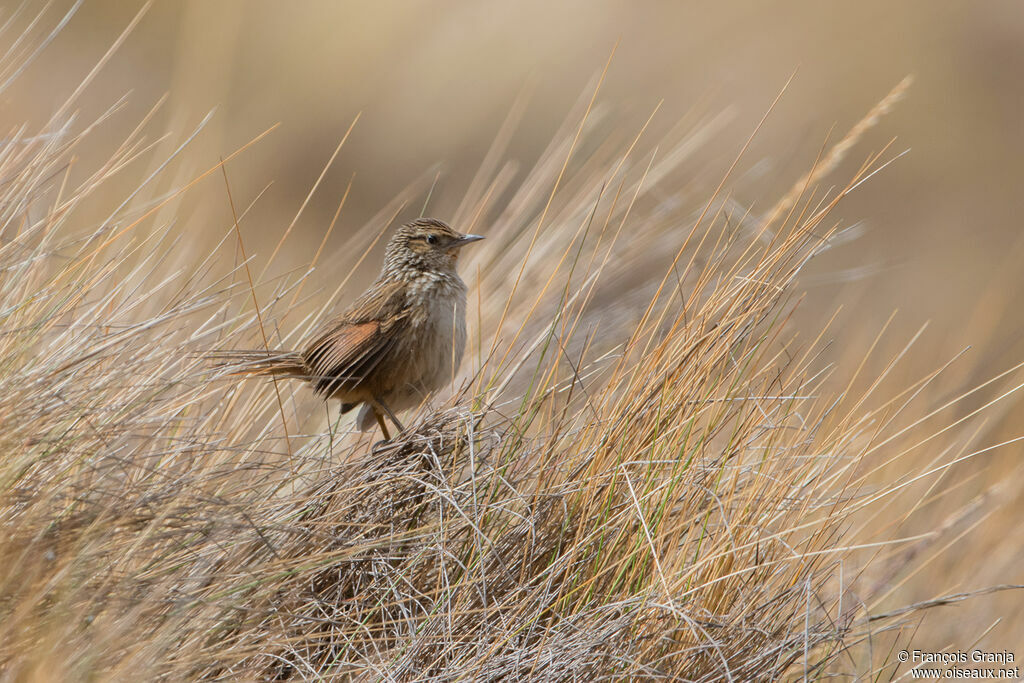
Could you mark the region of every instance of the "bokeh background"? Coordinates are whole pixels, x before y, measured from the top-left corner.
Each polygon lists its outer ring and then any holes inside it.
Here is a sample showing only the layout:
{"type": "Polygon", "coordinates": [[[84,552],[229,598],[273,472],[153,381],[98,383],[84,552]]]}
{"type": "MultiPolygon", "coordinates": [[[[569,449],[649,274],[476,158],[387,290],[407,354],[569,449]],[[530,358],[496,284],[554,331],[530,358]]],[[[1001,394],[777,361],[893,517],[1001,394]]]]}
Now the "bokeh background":
{"type": "MultiPolygon", "coordinates": [[[[906,96],[825,181],[838,183],[895,137],[887,157],[909,152],[859,189],[836,210],[848,237],[814,261],[800,282],[806,298],[792,324],[813,331],[841,307],[825,363],[865,350],[895,311],[880,348],[896,351],[924,324],[927,329],[890,378],[897,386],[941,365],[966,347],[972,347],[948,372],[937,398],[951,397],[1024,360],[1021,216],[1024,212],[1024,4],[1016,0],[713,3],[540,1],[320,2],[168,0],[154,2],[78,103],[81,121],[91,120],[127,93],[130,97],[80,155],[126,133],[164,96],[151,128],[171,132],[156,148],[166,157],[214,110],[211,120],[159,181],[164,191],[181,184],[277,122],[281,126],[227,168],[239,202],[245,204],[273,182],[242,224],[257,264],[273,249],[354,119],[352,133],[298,221],[273,270],[301,268],[315,252],[348,184],[351,191],[325,254],[345,251],[347,234],[392,212],[396,196],[409,198],[398,220],[418,216],[429,193],[429,215],[451,217],[510,110],[520,116],[506,156],[529,169],[616,50],[598,100],[609,128],[633,135],[661,103],[640,146],[649,151],[674,130],[700,129],[700,143],[657,191],[700,209],[778,93],[794,78],[732,178],[730,197],[755,215],[766,210],[809,168],[825,141],[837,139],[908,73],[915,79],[906,96]]],[[[894,604],[997,584],[1024,583],[1024,541],[1017,525],[1022,512],[1021,447],[1010,445],[951,470],[944,483],[958,488],[948,503],[974,506],[950,523],[942,510],[921,510],[896,533],[942,535],[940,557],[896,588],[894,604]]],[[[86,0],[64,29],[1,98],[8,119],[39,126],[67,98],[144,5],[128,0],[86,0]]],[[[932,612],[912,641],[920,649],[969,648],[982,632],[990,648],[1020,648],[1024,599],[1005,593],[932,612]]],[[[166,220],[187,240],[211,240],[231,222],[222,181],[215,176],[168,209],[166,220]]],[[[992,416],[992,442],[1020,435],[1023,413],[1011,395],[992,416]]],[[[24,29],[40,7],[10,3],[3,9],[12,31],[24,29]]],[[[33,34],[42,37],[73,3],[59,0],[33,34]]],[[[311,277],[326,288],[339,279],[327,263],[311,277]]],[[[962,412],[992,397],[982,391],[962,412]]],[[[372,277],[376,259],[370,257],[362,281],[372,277]]],[[[121,189],[129,191],[152,158],[121,189]]]]}

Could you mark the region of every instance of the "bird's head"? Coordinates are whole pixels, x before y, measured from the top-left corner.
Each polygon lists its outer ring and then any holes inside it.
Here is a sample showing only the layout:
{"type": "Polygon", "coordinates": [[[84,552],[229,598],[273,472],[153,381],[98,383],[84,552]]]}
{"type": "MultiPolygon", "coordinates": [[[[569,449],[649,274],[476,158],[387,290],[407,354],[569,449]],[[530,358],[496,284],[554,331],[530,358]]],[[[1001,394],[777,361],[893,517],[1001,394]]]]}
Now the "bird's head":
{"type": "Polygon", "coordinates": [[[459,250],[468,244],[483,239],[483,236],[460,233],[438,219],[422,218],[406,224],[396,232],[386,247],[385,270],[391,272],[411,269],[422,271],[454,272],[459,250]]]}

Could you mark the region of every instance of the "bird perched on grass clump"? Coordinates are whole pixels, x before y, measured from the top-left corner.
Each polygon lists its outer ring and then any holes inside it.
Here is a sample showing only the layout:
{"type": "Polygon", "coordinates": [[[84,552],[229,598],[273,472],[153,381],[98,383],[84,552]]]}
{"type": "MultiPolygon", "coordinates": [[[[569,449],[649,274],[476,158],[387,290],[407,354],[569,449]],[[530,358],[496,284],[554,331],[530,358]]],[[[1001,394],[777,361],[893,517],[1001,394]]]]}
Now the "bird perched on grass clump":
{"type": "Polygon", "coordinates": [[[401,227],[387,244],[383,269],[377,281],[339,317],[325,326],[302,351],[226,351],[218,356],[240,366],[237,374],[282,376],[307,380],[320,397],[341,399],[342,414],[362,404],[356,423],[361,432],[370,430],[375,419],[386,439],[391,439],[384,418],[386,414],[400,431],[404,429],[394,413],[417,405],[424,397],[451,379],[462,357],[466,341],[465,310],[467,288],[455,269],[460,248],[484,237],[458,232],[440,220],[421,218],[401,227]]]}

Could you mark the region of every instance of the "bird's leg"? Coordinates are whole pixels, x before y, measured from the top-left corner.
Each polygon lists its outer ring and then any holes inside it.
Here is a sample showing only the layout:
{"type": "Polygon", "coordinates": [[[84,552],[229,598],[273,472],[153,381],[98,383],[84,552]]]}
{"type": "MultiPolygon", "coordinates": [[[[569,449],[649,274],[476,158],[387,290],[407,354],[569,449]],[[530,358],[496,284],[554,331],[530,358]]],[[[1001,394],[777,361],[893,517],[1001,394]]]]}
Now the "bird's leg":
{"type": "Polygon", "coordinates": [[[388,406],[382,402],[378,401],[381,408],[388,417],[397,428],[399,432],[404,432],[405,428],[388,406]]]}
{"type": "Polygon", "coordinates": [[[328,452],[332,454],[333,452],[333,442],[334,432],[331,427],[329,405],[325,400],[324,402],[325,409],[326,415],[326,421],[329,437],[328,448],[328,452]]]}
{"type": "Polygon", "coordinates": [[[387,432],[383,426],[383,419],[381,413],[387,416],[397,428],[399,432],[405,431],[405,428],[388,406],[384,402],[376,398],[371,401],[371,407],[374,412],[378,422],[387,436],[387,432]]]}
{"type": "Polygon", "coordinates": [[[389,441],[391,438],[385,422],[381,413],[376,410],[376,408],[373,408],[373,413],[379,426],[381,430],[385,440],[389,441]]]}

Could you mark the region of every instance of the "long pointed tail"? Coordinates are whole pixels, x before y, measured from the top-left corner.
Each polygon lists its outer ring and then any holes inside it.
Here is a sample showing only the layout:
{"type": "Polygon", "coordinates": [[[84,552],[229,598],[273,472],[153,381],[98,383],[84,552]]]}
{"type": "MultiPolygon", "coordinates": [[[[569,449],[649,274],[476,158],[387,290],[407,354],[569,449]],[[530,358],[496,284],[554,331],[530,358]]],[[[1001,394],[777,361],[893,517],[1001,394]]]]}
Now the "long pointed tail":
{"type": "Polygon", "coordinates": [[[286,376],[300,378],[308,377],[308,372],[300,354],[296,352],[276,350],[228,350],[209,352],[205,354],[207,358],[216,361],[216,367],[230,369],[232,375],[247,375],[286,376]]]}

